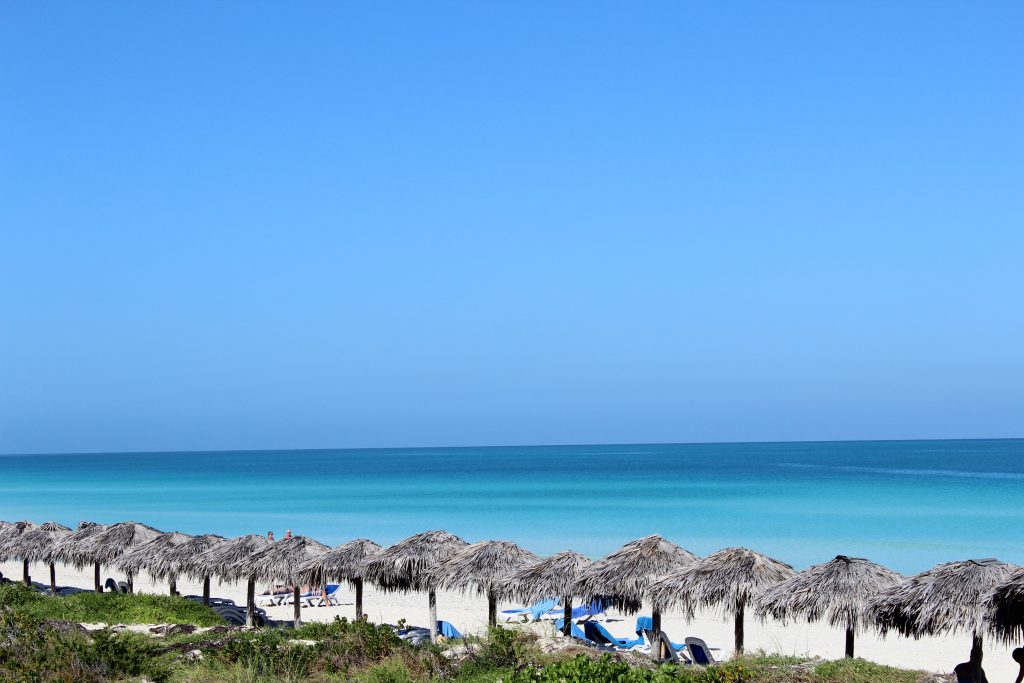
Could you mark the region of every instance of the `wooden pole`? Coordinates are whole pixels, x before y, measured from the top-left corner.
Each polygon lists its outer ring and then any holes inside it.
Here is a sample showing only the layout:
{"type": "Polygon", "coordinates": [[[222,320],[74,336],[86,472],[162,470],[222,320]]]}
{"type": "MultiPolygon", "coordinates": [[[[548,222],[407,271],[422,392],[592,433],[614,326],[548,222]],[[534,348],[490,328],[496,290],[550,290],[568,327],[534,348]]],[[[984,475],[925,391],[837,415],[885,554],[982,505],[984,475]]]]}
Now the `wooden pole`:
{"type": "Polygon", "coordinates": [[[177,594],[176,581],[176,576],[172,575],[169,578],[169,595],[173,596],[177,594]]]}
{"type": "Polygon", "coordinates": [[[104,591],[101,584],[100,564],[95,562],[94,569],[95,592],[100,593],[104,591]]]}
{"type": "Polygon", "coordinates": [[[297,584],[293,588],[293,609],[294,627],[298,629],[301,625],[301,611],[300,588],[297,584]]]}
{"type": "Polygon", "coordinates": [[[205,575],[203,582],[203,602],[204,606],[209,606],[210,598],[210,577],[205,575]]]}
{"type": "Polygon", "coordinates": [[[741,604],[738,607],[735,615],[734,638],[734,649],[733,658],[742,656],[744,647],[744,618],[745,606],[741,604]]]}
{"type": "Polygon", "coordinates": [[[853,624],[849,624],[846,629],[846,641],[845,654],[846,658],[854,658],[854,647],[855,633],[853,624]]]}
{"type": "Polygon", "coordinates": [[[970,659],[973,683],[985,683],[982,667],[983,651],[983,645],[982,638],[976,630],[973,634],[970,659]]]}
{"type": "Polygon", "coordinates": [[[668,653],[664,651],[664,645],[659,636],[661,632],[661,616],[660,612],[656,610],[652,610],[652,631],[656,640],[652,653],[656,657],[657,661],[661,661],[667,658],[668,653]]]}
{"type": "Polygon", "coordinates": [[[127,579],[128,593],[134,593],[134,589],[133,574],[129,572],[127,575],[127,579]]]}
{"type": "Polygon", "coordinates": [[[55,564],[50,562],[49,566],[50,578],[50,585],[52,593],[56,593],[55,568],[55,564]]]}
{"type": "Polygon", "coordinates": [[[251,576],[247,583],[246,619],[246,626],[252,628],[255,624],[255,581],[251,576]]]}
{"type": "Polygon", "coordinates": [[[436,644],[437,640],[437,620],[436,597],[435,589],[431,588],[428,595],[429,627],[430,628],[431,642],[436,644]]]}
{"type": "Polygon", "coordinates": [[[29,562],[27,559],[23,561],[23,581],[25,586],[30,587],[31,585],[31,579],[29,569],[29,562]]]}
{"type": "Polygon", "coordinates": [[[572,614],[572,600],[570,596],[563,596],[563,623],[562,632],[564,636],[571,636],[572,614]]]}
{"type": "Polygon", "coordinates": [[[353,582],[355,589],[355,604],[356,620],[362,620],[364,615],[363,614],[363,578],[355,578],[353,582]]]}
{"type": "Polygon", "coordinates": [[[497,624],[497,598],[493,590],[488,590],[488,623],[490,627],[495,627],[497,624]]]}

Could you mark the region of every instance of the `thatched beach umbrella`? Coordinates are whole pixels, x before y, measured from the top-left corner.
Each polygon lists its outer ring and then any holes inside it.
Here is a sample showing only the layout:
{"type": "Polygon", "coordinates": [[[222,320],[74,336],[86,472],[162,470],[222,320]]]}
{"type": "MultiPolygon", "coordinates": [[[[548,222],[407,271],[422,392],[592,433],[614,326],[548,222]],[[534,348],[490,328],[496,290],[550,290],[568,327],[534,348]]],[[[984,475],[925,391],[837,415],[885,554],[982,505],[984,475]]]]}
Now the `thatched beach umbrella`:
{"type": "MultiPolygon", "coordinates": [[[[81,541],[76,552],[80,558],[86,558],[82,564],[89,563],[109,565],[134,546],[152,540],[161,534],[159,530],[141,523],[130,521],[126,521],[111,525],[81,541]]],[[[133,592],[133,572],[127,572],[127,582],[129,592],[133,592]]]]}
{"type": "Polygon", "coordinates": [[[916,638],[926,635],[940,635],[963,632],[972,634],[972,646],[970,658],[974,681],[981,681],[982,639],[987,601],[992,591],[1009,578],[1017,567],[991,558],[944,563],[911,578],[882,594],[870,602],[869,608],[876,626],[883,635],[892,629],[905,636],[916,638]]]}
{"type": "Polygon", "coordinates": [[[116,561],[116,565],[130,576],[139,574],[142,570],[146,570],[156,580],[167,578],[169,582],[169,595],[176,595],[176,587],[177,569],[172,565],[171,554],[176,548],[191,539],[189,535],[174,531],[163,533],[151,540],[137,545],[133,547],[116,561]]]}
{"type": "Polygon", "coordinates": [[[55,563],[51,557],[53,550],[58,543],[72,533],[71,529],[55,522],[47,522],[39,526],[27,530],[11,541],[12,555],[21,558],[25,564],[25,581],[28,586],[30,582],[27,569],[28,562],[45,562],[49,565],[50,585],[51,592],[56,592],[55,563]]]}
{"type": "MultiPolygon", "coordinates": [[[[573,586],[573,593],[584,600],[599,600],[606,605],[617,608],[629,614],[639,612],[649,584],[689,564],[697,559],[695,555],[657,535],[651,535],[628,543],[609,555],[593,563],[582,572],[573,586]]],[[[661,615],[657,609],[652,609],[652,628],[655,634],[660,633],[661,615]]]]}
{"type": "Polygon", "coordinates": [[[366,539],[357,539],[345,543],[309,560],[299,568],[298,575],[301,582],[308,585],[322,586],[332,581],[349,581],[355,589],[355,617],[357,621],[363,618],[363,593],[364,567],[367,561],[382,552],[382,547],[373,541],[366,539]]]}
{"type": "Polygon", "coordinates": [[[246,625],[250,627],[254,625],[255,607],[255,578],[245,563],[251,555],[269,546],[271,542],[264,536],[256,534],[249,534],[224,541],[213,546],[195,557],[188,564],[188,572],[208,576],[214,575],[224,579],[235,581],[243,579],[247,581],[247,602],[246,625]]]}
{"type": "Polygon", "coordinates": [[[762,618],[769,616],[785,622],[799,617],[811,623],[825,618],[831,626],[846,628],[846,658],[853,658],[855,636],[865,622],[869,601],[898,585],[904,578],[900,574],[862,558],[854,558],[841,555],[829,562],[813,566],[786,580],[765,592],[755,603],[756,615],[762,618]]]}
{"type": "Polygon", "coordinates": [[[436,591],[429,572],[438,564],[460,551],[468,545],[463,539],[447,532],[438,530],[417,534],[389,547],[368,561],[365,567],[365,578],[386,591],[428,591],[429,627],[432,641],[436,641],[436,591]]]}
{"type": "Polygon", "coordinates": [[[103,525],[85,521],[81,521],[76,530],[60,541],[56,545],[44,560],[52,563],[57,562],[72,566],[80,570],[90,564],[94,564],[94,572],[95,592],[102,592],[100,569],[100,563],[91,559],[91,554],[86,554],[87,542],[107,528],[103,525]]]}
{"type": "Polygon", "coordinates": [[[1006,644],[1013,643],[1018,643],[1024,640],[1024,569],[1020,569],[1011,574],[1005,581],[997,586],[988,599],[986,606],[986,619],[991,633],[1006,644]]]}
{"type": "Polygon", "coordinates": [[[16,557],[23,560],[23,581],[26,586],[31,586],[31,579],[29,573],[29,561],[18,552],[18,541],[23,535],[37,527],[34,523],[27,521],[13,522],[0,529],[0,560],[5,561],[16,557]]]}
{"type": "Polygon", "coordinates": [[[590,565],[590,560],[576,552],[567,551],[556,554],[524,567],[510,575],[503,583],[502,596],[516,599],[528,604],[554,597],[560,597],[563,605],[563,635],[570,635],[573,597],[573,584],[586,567],[590,565]]]}
{"type": "Polygon", "coordinates": [[[691,618],[698,607],[720,607],[734,618],[734,657],[743,654],[745,608],[761,593],[778,583],[794,576],[795,572],[791,566],[746,548],[727,548],[689,564],[650,585],[648,595],[654,609],[660,612],[679,607],[691,618]]]}
{"type": "Polygon", "coordinates": [[[169,567],[178,575],[190,575],[203,581],[203,604],[208,606],[210,597],[210,579],[211,573],[203,567],[198,566],[195,562],[196,557],[225,541],[224,537],[213,534],[206,534],[191,537],[185,542],[171,549],[168,554],[169,567]]]}
{"type": "Polygon", "coordinates": [[[243,562],[247,573],[258,580],[273,581],[278,580],[293,586],[294,624],[297,629],[301,624],[300,582],[298,575],[298,568],[311,559],[328,551],[329,547],[307,537],[301,536],[292,536],[277,541],[252,554],[243,562]]]}
{"type": "Polygon", "coordinates": [[[465,592],[473,588],[479,596],[486,595],[488,602],[488,622],[490,626],[496,626],[497,602],[502,581],[517,570],[540,560],[537,555],[511,542],[505,541],[482,541],[468,546],[449,558],[438,563],[430,572],[430,579],[438,588],[465,592]]]}

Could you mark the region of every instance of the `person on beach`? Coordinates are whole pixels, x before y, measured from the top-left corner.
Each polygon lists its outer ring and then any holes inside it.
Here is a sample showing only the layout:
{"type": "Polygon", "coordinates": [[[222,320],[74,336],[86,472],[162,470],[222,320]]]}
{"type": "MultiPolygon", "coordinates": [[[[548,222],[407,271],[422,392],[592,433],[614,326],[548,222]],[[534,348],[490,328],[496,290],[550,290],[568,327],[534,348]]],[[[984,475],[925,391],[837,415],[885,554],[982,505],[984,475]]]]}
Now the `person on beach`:
{"type": "Polygon", "coordinates": [[[267,537],[270,542],[274,542],[274,535],[273,531],[269,531],[268,530],[267,537]]]}
{"type": "Polygon", "coordinates": [[[292,533],[290,529],[288,529],[284,538],[288,539],[292,537],[292,533]]]}
{"type": "Polygon", "coordinates": [[[1012,651],[1011,655],[1014,661],[1018,663],[1019,667],[1019,672],[1015,680],[1015,683],[1022,683],[1024,680],[1024,648],[1018,647],[1012,651]]]}

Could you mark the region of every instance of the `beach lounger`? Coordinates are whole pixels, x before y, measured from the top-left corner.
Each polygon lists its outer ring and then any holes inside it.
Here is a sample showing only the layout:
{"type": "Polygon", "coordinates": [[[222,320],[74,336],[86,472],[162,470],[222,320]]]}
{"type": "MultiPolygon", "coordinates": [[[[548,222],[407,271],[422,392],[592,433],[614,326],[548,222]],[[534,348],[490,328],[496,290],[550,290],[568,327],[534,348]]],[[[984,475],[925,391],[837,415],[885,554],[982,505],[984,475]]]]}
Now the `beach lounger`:
{"type": "MultiPolygon", "coordinates": [[[[585,605],[572,609],[571,616],[572,621],[577,622],[583,620],[601,620],[606,617],[604,604],[596,600],[585,605]]],[[[561,609],[554,609],[543,614],[541,618],[556,619],[562,619],[565,612],[561,609]]]]}
{"type": "Polygon", "coordinates": [[[323,591],[319,591],[306,601],[309,607],[334,606],[341,604],[336,595],[340,588],[340,584],[326,584],[327,601],[325,605],[323,591]]]}
{"type": "Polygon", "coordinates": [[[630,649],[641,646],[645,643],[643,636],[633,639],[615,637],[600,623],[591,621],[587,621],[582,623],[584,633],[588,639],[599,644],[607,645],[619,649],[630,649]]]}
{"type": "Polygon", "coordinates": [[[707,666],[717,664],[711,652],[711,649],[702,639],[694,637],[686,637],[685,644],[690,657],[697,664],[707,666]]]}
{"type": "Polygon", "coordinates": [[[285,600],[293,597],[293,593],[275,593],[271,594],[259,594],[255,596],[255,604],[262,606],[277,606],[283,604],[285,600]]]}
{"type": "Polygon", "coordinates": [[[539,619],[544,615],[555,611],[558,606],[558,600],[554,599],[546,599],[540,601],[529,607],[511,609],[502,611],[503,618],[507,622],[523,620],[528,621],[535,621],[539,619]]]}
{"type": "MultiPolygon", "coordinates": [[[[636,618],[635,631],[637,636],[642,638],[647,637],[649,641],[650,639],[646,634],[648,632],[653,633],[653,619],[648,616],[641,616],[636,618]]],[[[672,648],[677,652],[682,650],[686,647],[685,644],[675,643],[670,641],[672,648]]]]}
{"type": "MultiPolygon", "coordinates": [[[[574,623],[571,623],[570,634],[573,637],[591,644],[595,645],[598,643],[595,643],[588,638],[582,629],[574,623]]],[[[554,621],[554,626],[557,632],[561,633],[564,625],[564,619],[559,619],[554,621]]]]}
{"type": "Polygon", "coordinates": [[[449,622],[441,620],[438,620],[436,626],[437,630],[437,634],[448,639],[459,639],[463,637],[456,627],[449,622]]]}

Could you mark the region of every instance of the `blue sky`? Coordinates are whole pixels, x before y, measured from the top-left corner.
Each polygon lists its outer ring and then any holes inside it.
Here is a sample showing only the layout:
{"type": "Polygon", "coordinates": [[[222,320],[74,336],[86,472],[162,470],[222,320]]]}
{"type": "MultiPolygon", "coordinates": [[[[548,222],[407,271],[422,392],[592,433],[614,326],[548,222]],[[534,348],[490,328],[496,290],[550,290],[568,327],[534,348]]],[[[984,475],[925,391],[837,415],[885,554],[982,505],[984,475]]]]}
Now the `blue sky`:
{"type": "Polygon", "coordinates": [[[689,441],[1024,436],[1024,135],[1024,6],[1019,3],[253,3],[68,3],[7,3],[0,25],[0,452],[689,441]]]}

